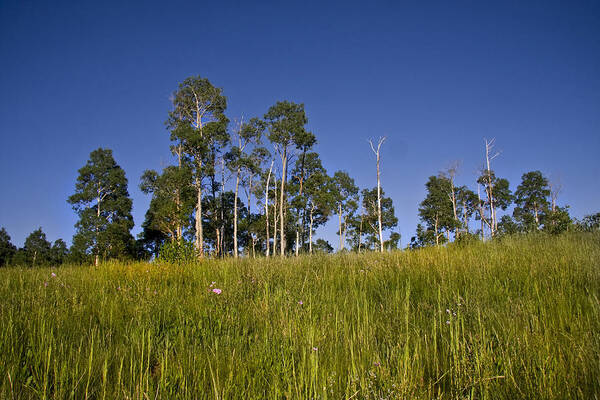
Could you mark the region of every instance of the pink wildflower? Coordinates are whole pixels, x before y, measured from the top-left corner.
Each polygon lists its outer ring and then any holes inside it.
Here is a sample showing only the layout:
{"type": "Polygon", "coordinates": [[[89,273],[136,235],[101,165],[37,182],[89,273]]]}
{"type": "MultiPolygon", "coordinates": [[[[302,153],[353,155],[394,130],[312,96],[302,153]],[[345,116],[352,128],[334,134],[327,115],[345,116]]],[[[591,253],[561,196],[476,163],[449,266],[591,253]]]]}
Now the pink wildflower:
{"type": "Polygon", "coordinates": [[[53,278],[57,276],[53,271],[51,274],[51,278],[52,276],[53,278]]]}
{"type": "Polygon", "coordinates": [[[44,282],[44,286],[47,287],[48,286],[48,282],[44,282]]]}
{"type": "Polygon", "coordinates": [[[318,352],[318,347],[312,347],[312,350],[316,352],[317,350],[318,352]]]}
{"type": "Polygon", "coordinates": [[[212,289],[212,292],[218,295],[221,294],[222,290],[217,288],[213,288],[215,289],[212,289]]]}
{"type": "Polygon", "coordinates": [[[299,305],[303,305],[303,301],[301,300],[299,301],[298,302],[299,305]]]}

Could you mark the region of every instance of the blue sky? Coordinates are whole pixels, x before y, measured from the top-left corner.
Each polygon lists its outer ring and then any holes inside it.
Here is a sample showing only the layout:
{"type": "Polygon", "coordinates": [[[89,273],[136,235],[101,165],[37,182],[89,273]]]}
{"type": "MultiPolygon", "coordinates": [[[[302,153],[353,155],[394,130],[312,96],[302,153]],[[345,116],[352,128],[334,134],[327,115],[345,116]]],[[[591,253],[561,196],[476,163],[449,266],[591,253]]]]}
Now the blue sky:
{"type": "MultiPolygon", "coordinates": [[[[492,165],[499,176],[508,178],[514,191],[524,172],[538,169],[564,186],[559,202],[570,205],[573,217],[600,211],[600,2],[507,1],[503,2],[183,2],[49,2],[0,0],[0,175],[1,179],[0,222],[19,246],[28,234],[40,225],[52,241],[60,237],[70,242],[76,217],[65,199],[73,193],[78,168],[84,165],[91,151],[101,146],[113,149],[117,162],[127,171],[137,233],[150,200],[137,189],[144,169],[158,169],[170,163],[168,133],[163,125],[170,107],[169,96],[186,76],[201,75],[223,89],[229,101],[228,116],[261,116],[278,99],[305,103],[310,128],[318,138],[317,148],[328,171],[347,170],[361,187],[375,186],[375,164],[366,139],[384,135],[389,137],[382,150],[382,185],[395,204],[403,244],[408,243],[418,221],[417,210],[427,179],[455,160],[463,161],[458,182],[473,187],[477,170],[483,163],[483,137],[495,138],[501,154],[492,165]]],[[[316,234],[336,243],[334,228],[326,227],[316,234]]]]}

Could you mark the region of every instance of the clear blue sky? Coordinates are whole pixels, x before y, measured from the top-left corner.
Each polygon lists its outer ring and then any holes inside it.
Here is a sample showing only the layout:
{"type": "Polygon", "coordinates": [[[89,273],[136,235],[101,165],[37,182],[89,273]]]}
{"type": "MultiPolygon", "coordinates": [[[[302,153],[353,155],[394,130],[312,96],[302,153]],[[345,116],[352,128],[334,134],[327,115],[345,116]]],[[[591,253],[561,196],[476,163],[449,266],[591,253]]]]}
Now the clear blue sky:
{"type": "MultiPolygon", "coordinates": [[[[382,155],[382,181],[385,192],[393,198],[405,246],[418,223],[417,208],[425,193],[424,182],[454,160],[463,160],[459,183],[472,186],[483,159],[483,137],[495,138],[502,153],[493,166],[499,176],[509,178],[513,191],[524,172],[537,169],[562,181],[564,188],[560,204],[569,204],[575,218],[600,210],[600,3],[596,1],[408,2],[252,2],[54,1],[0,0],[0,226],[6,227],[15,244],[22,245],[26,235],[41,225],[51,241],[60,237],[70,242],[76,217],[65,199],[73,192],[78,169],[85,163],[91,151],[101,146],[113,149],[117,162],[127,171],[137,233],[150,200],[137,189],[143,169],[159,169],[171,161],[164,122],[170,107],[169,97],[183,78],[199,74],[224,90],[229,102],[228,117],[261,115],[278,99],[305,103],[311,129],[318,137],[318,149],[328,170],[346,169],[362,188],[375,185],[374,159],[366,141],[368,137],[388,136],[382,155]]],[[[331,226],[317,233],[336,243],[331,226]]]]}

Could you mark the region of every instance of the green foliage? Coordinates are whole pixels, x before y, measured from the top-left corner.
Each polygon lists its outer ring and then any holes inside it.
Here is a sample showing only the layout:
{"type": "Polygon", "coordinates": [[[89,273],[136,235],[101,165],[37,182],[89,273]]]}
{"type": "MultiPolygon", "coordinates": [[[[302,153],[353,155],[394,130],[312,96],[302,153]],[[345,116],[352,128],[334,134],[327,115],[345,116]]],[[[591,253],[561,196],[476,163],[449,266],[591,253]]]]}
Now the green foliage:
{"type": "Polygon", "coordinates": [[[307,243],[310,229],[314,233],[316,229],[326,223],[332,212],[333,204],[333,198],[331,180],[328,176],[326,170],[323,166],[318,154],[314,152],[306,152],[301,155],[291,172],[292,177],[288,186],[288,191],[293,200],[290,201],[293,212],[296,217],[295,226],[300,232],[300,247],[306,250],[309,248],[307,243]]]}
{"type": "Polygon", "coordinates": [[[550,195],[550,190],[548,184],[548,180],[544,177],[540,171],[532,171],[522,175],[522,181],[515,192],[515,202],[516,206],[513,212],[514,217],[522,226],[524,230],[529,231],[538,230],[541,226],[544,213],[548,212],[549,204],[548,198],[550,195]]]}
{"type": "Polygon", "coordinates": [[[287,149],[292,146],[298,149],[309,149],[316,143],[316,139],[314,135],[306,130],[305,126],[308,122],[304,109],[304,105],[286,101],[281,101],[270,107],[264,117],[269,134],[269,140],[280,148],[282,152],[287,154],[287,149]]]}
{"type": "Polygon", "coordinates": [[[431,246],[445,242],[445,236],[436,236],[434,230],[425,228],[422,224],[418,224],[416,230],[416,235],[412,237],[410,243],[410,248],[415,249],[423,247],[431,246]]]}
{"type": "MultiPolygon", "coordinates": [[[[206,245],[215,250],[217,243],[217,230],[223,237],[223,241],[221,250],[226,254],[233,254],[233,231],[234,209],[234,192],[230,191],[226,191],[218,197],[207,196],[203,202],[203,209],[208,210],[218,210],[219,214],[218,218],[210,215],[206,216],[203,222],[204,230],[204,238],[206,245]]],[[[238,198],[238,217],[242,220],[246,219],[248,215],[247,209],[242,201],[238,198]]],[[[249,239],[247,231],[238,233],[238,245],[243,246],[247,245],[249,239]]]]}
{"type": "Polygon", "coordinates": [[[522,226],[515,222],[513,218],[512,219],[509,215],[505,215],[501,217],[501,218],[498,224],[498,232],[502,235],[510,235],[519,233],[523,232],[522,226]]]}
{"type": "Polygon", "coordinates": [[[0,275],[0,398],[188,399],[199,398],[250,399],[292,398],[369,399],[593,399],[600,391],[600,310],[597,299],[600,288],[600,239],[597,234],[567,234],[558,236],[506,238],[501,241],[407,251],[290,258],[206,260],[175,268],[167,263],[107,263],[98,268],[7,268],[0,275]]]}
{"type": "Polygon", "coordinates": [[[11,243],[11,239],[5,228],[0,228],[0,267],[3,267],[9,265],[12,258],[16,251],[16,247],[11,243]]]}
{"type": "Polygon", "coordinates": [[[565,232],[571,228],[574,222],[572,221],[568,211],[568,206],[564,207],[557,207],[554,211],[550,210],[546,211],[542,219],[543,226],[543,230],[549,233],[554,234],[560,234],[565,232]]]}
{"type": "Polygon", "coordinates": [[[392,232],[390,235],[388,240],[384,241],[384,248],[389,251],[390,250],[395,250],[399,248],[399,245],[401,237],[400,233],[396,232],[392,232]]]}
{"type": "Polygon", "coordinates": [[[51,255],[51,243],[46,239],[46,235],[40,227],[29,235],[25,240],[24,245],[25,265],[33,267],[40,266],[48,266],[52,260],[51,255]]]}
{"type": "MultiPolygon", "coordinates": [[[[509,187],[509,181],[506,179],[497,177],[494,171],[489,171],[485,170],[477,180],[478,184],[482,185],[486,193],[492,192],[494,203],[494,207],[505,210],[512,204],[514,198],[509,187]]],[[[489,208],[489,201],[490,197],[489,194],[486,202],[489,208]]]]}
{"type": "Polygon", "coordinates": [[[145,170],[141,178],[140,188],[145,194],[152,193],[152,198],[142,226],[144,243],[151,252],[155,249],[167,238],[180,239],[184,229],[190,228],[190,216],[194,207],[195,191],[192,185],[192,173],[190,168],[185,165],[181,167],[169,166],[163,169],[162,175],[153,170],[145,170]]]}
{"type": "Polygon", "coordinates": [[[316,253],[321,253],[326,254],[333,253],[334,249],[328,241],[320,238],[316,240],[316,241],[313,245],[313,251],[316,253]]]}
{"type": "Polygon", "coordinates": [[[461,247],[464,247],[473,245],[481,240],[479,236],[479,235],[467,232],[463,232],[457,237],[453,243],[454,244],[461,247]]]}
{"type": "MultiPolygon", "coordinates": [[[[378,224],[377,193],[377,187],[370,189],[363,189],[361,193],[362,197],[363,214],[361,216],[363,228],[362,232],[364,239],[362,248],[367,249],[375,249],[379,247],[378,224]]],[[[385,197],[385,193],[382,188],[381,194],[382,229],[383,233],[397,226],[398,220],[396,217],[392,199],[389,197],[385,197]]],[[[396,248],[400,237],[395,235],[389,239],[388,244],[392,248],[396,248]]],[[[352,244],[356,245],[356,219],[354,219],[352,234],[353,232],[352,244]]]]}
{"type": "Polygon", "coordinates": [[[419,214],[420,218],[425,224],[425,229],[433,232],[433,241],[437,244],[442,240],[444,234],[453,230],[458,226],[458,221],[455,221],[452,203],[450,199],[451,187],[451,182],[446,176],[430,176],[426,184],[427,194],[426,198],[422,201],[419,207],[419,214]]]}
{"type": "Polygon", "coordinates": [[[131,213],[132,205],[127,188],[127,181],[124,170],[115,162],[111,150],[99,148],[90,153],[90,157],[85,166],[80,169],[76,184],[75,194],[69,197],[68,201],[80,217],[75,226],[77,231],[73,239],[74,251],[82,260],[91,255],[95,256],[95,260],[104,259],[130,257],[134,240],[130,232],[134,225],[131,213]]]}
{"type": "Polygon", "coordinates": [[[60,265],[66,262],[68,258],[69,252],[66,243],[61,239],[57,239],[52,245],[50,252],[50,261],[51,265],[56,266],[60,265]]]}
{"type": "Polygon", "coordinates": [[[191,242],[184,240],[177,241],[167,241],[160,247],[158,260],[165,263],[175,264],[179,265],[184,264],[189,264],[197,260],[198,256],[196,250],[191,242]]]}
{"type": "Polygon", "coordinates": [[[595,232],[600,231],[600,212],[585,216],[582,221],[577,224],[578,230],[589,232],[595,232]]]}

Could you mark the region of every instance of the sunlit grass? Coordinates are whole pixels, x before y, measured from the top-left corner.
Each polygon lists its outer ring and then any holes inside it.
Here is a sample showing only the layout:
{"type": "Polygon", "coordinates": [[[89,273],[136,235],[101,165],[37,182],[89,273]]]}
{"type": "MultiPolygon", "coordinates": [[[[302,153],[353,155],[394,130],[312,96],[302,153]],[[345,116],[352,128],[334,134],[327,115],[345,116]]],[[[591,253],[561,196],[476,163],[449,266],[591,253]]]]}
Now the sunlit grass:
{"type": "Polygon", "coordinates": [[[280,259],[211,260],[187,266],[109,263],[96,268],[68,267],[53,269],[0,269],[0,398],[146,399],[185,398],[423,398],[531,399],[598,398],[600,393],[600,237],[596,235],[572,235],[559,237],[531,237],[484,244],[384,254],[320,256],[280,259]]]}

